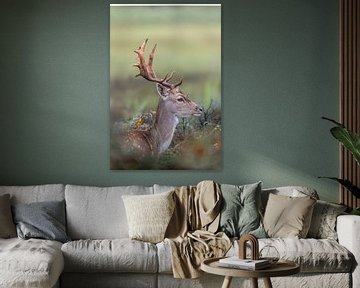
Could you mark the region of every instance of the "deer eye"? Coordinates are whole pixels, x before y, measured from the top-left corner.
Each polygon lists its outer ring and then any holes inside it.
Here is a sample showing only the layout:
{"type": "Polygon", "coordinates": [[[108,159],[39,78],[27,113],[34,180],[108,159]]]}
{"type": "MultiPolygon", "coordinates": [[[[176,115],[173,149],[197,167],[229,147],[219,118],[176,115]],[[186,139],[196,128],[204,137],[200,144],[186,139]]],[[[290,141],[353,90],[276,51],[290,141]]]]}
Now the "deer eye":
{"type": "Polygon", "coordinates": [[[179,97],[175,100],[177,100],[177,102],[184,103],[182,102],[186,102],[185,101],[183,97],[179,97]]]}

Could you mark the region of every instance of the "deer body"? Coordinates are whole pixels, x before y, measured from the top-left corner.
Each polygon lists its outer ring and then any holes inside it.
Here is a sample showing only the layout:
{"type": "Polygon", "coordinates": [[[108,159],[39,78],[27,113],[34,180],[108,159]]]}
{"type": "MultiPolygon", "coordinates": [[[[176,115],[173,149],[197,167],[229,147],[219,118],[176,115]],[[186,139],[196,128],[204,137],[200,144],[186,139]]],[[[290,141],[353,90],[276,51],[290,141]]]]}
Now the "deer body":
{"type": "Polygon", "coordinates": [[[179,87],[182,83],[182,80],[175,84],[169,82],[175,73],[168,74],[162,79],[157,78],[152,68],[152,64],[154,56],[156,45],[150,54],[148,64],[144,58],[144,52],[147,42],[147,38],[140,47],[135,52],[138,57],[138,62],[135,66],[139,68],[139,75],[148,80],[155,83],[159,97],[155,120],[152,126],[146,130],[132,130],[127,133],[123,140],[123,149],[129,155],[137,159],[143,159],[147,157],[156,157],[168,149],[172,141],[175,129],[179,121],[178,117],[200,116],[203,110],[199,105],[189,99],[186,95],[182,93],[179,87]]]}
{"type": "Polygon", "coordinates": [[[131,149],[131,154],[137,154],[138,157],[143,158],[147,156],[156,156],[167,150],[171,143],[174,133],[176,127],[178,123],[178,118],[174,114],[170,113],[163,108],[159,108],[165,104],[159,101],[155,122],[151,128],[147,130],[133,130],[128,132],[125,138],[125,145],[131,149]]]}
{"type": "Polygon", "coordinates": [[[154,126],[150,129],[154,134],[154,135],[159,141],[157,152],[159,154],[167,150],[170,145],[177,125],[179,121],[177,116],[173,113],[168,111],[166,108],[166,104],[163,100],[159,100],[154,126]]]}

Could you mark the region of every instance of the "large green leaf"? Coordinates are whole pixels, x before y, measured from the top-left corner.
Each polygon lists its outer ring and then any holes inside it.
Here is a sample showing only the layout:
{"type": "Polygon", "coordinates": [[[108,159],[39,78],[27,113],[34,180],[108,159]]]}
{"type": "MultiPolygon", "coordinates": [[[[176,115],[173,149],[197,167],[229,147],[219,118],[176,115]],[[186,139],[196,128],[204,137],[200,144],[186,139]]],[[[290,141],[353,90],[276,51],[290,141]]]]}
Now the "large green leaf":
{"type": "Polygon", "coordinates": [[[323,117],[323,119],[330,121],[336,124],[337,126],[332,128],[331,131],[330,129],[332,135],[346,147],[353,155],[358,164],[360,165],[360,136],[354,132],[349,130],[343,125],[331,119],[323,117]]]}
{"type": "Polygon", "coordinates": [[[350,214],[355,215],[356,215],[360,216],[360,208],[353,208],[353,209],[350,213],[350,214]]]}
{"type": "Polygon", "coordinates": [[[343,144],[353,155],[355,159],[358,163],[360,166],[360,136],[355,133],[346,129],[346,128],[341,127],[337,126],[339,127],[334,127],[330,130],[333,136],[343,144]]]}
{"type": "Polygon", "coordinates": [[[341,179],[334,177],[317,177],[320,178],[324,178],[336,181],[339,183],[351,192],[356,198],[360,198],[360,188],[354,185],[351,181],[343,179],[341,179]]]}

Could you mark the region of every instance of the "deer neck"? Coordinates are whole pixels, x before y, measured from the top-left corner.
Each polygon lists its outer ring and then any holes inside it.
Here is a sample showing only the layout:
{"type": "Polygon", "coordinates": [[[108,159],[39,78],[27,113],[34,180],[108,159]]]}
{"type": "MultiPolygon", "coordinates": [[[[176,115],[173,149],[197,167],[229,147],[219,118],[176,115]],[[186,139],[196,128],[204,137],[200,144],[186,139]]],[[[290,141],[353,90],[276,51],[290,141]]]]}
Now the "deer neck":
{"type": "Polygon", "coordinates": [[[176,115],[168,110],[166,107],[166,103],[160,98],[156,113],[156,117],[152,131],[153,136],[157,139],[158,144],[158,153],[164,152],[170,145],[173,138],[174,132],[176,127],[178,123],[178,119],[176,115]]]}

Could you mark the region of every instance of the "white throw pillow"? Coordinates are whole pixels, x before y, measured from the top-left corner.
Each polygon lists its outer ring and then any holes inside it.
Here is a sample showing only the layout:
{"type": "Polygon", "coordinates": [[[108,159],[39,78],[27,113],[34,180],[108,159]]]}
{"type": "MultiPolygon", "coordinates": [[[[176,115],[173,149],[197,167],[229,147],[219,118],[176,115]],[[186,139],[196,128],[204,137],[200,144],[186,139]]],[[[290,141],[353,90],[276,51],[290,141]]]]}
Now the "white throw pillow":
{"type": "Polygon", "coordinates": [[[174,191],[152,195],[126,195],[122,196],[126,212],[129,229],[129,238],[154,243],[161,242],[164,238],[165,233],[173,213],[175,205],[175,202],[173,196],[174,191]]]}

